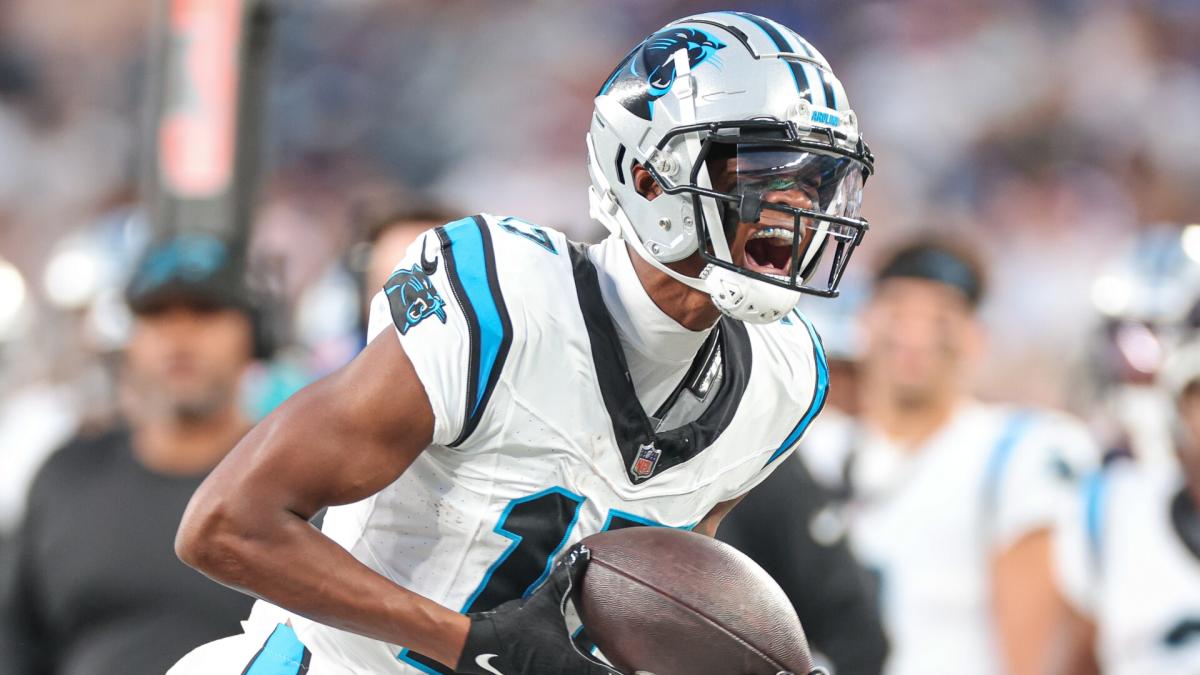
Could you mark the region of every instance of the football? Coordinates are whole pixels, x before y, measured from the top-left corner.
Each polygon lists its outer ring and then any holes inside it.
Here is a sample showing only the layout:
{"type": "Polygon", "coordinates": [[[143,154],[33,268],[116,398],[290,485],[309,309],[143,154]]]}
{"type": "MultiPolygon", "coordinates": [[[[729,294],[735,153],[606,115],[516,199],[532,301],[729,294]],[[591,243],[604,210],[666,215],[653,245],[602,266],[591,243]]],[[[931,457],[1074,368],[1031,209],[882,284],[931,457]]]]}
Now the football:
{"type": "Polygon", "coordinates": [[[786,594],[763,569],[735,548],[706,536],[674,528],[636,527],[599,533],[583,540],[592,555],[575,602],[588,635],[606,659],[625,672],[659,675],[776,675],[782,672],[807,675],[813,668],[805,634],[786,594]]]}

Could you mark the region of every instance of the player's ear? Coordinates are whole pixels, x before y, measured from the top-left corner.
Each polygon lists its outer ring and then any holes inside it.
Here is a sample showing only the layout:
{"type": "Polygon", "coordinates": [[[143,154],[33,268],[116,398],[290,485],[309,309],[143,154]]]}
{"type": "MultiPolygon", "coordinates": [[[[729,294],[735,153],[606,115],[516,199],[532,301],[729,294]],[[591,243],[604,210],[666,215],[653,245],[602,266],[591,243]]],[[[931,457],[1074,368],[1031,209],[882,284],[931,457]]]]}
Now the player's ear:
{"type": "Polygon", "coordinates": [[[653,201],[657,197],[662,194],[662,189],[651,173],[639,163],[635,162],[632,168],[632,174],[635,190],[649,201],[653,201]]]}

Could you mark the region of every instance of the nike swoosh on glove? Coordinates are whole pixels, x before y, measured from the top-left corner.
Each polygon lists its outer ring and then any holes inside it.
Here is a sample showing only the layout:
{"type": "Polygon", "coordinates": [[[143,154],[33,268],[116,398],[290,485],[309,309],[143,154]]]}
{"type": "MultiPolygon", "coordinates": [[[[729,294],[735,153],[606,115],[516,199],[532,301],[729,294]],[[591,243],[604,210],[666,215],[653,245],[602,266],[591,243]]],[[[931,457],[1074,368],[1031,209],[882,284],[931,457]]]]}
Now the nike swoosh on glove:
{"type": "Polygon", "coordinates": [[[606,666],[580,650],[571,639],[565,622],[564,613],[569,599],[581,580],[590,556],[587,546],[577,544],[559,559],[548,580],[528,598],[509,601],[491,611],[468,614],[471,623],[465,644],[455,671],[467,675],[544,675],[551,673],[566,675],[623,675],[618,671],[606,666]]]}

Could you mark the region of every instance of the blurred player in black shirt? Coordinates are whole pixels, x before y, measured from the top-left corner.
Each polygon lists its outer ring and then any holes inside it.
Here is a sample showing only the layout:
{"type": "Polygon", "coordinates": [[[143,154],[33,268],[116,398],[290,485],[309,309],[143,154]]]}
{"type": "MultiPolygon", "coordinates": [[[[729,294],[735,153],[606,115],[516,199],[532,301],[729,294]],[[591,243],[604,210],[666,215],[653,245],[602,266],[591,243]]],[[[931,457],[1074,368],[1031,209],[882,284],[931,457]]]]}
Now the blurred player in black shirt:
{"type": "Polygon", "coordinates": [[[126,296],[135,318],[125,357],[120,395],[127,426],[96,436],[77,438],[55,454],[42,469],[32,488],[26,520],[0,574],[0,674],[159,674],[196,645],[238,631],[238,622],[248,612],[252,599],[210,582],[175,558],[173,537],[187,502],[201,481],[251,425],[238,408],[238,390],[244,368],[265,349],[238,263],[221,241],[202,235],[183,235],[153,245],[136,268],[126,296]]]}
{"type": "Polygon", "coordinates": [[[823,656],[835,675],[879,675],[883,670],[888,650],[873,581],[851,552],[839,523],[824,520],[835,517],[829,507],[835,496],[812,478],[799,455],[794,455],[744,498],[722,522],[716,537],[738,548],[761,566],[782,586],[797,613],[812,647],[823,656]]]}

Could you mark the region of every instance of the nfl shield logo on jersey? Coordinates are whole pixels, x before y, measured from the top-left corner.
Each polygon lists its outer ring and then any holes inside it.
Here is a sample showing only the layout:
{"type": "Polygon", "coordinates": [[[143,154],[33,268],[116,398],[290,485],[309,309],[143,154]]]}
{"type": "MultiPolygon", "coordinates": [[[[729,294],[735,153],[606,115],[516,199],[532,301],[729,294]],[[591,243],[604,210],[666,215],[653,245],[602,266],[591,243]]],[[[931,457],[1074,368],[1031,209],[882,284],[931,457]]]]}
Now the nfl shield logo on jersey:
{"type": "Polygon", "coordinates": [[[661,455],[661,451],[652,442],[640,445],[635,460],[632,465],[630,470],[634,477],[638,479],[645,479],[652,475],[656,467],[658,461],[661,455]]]}

